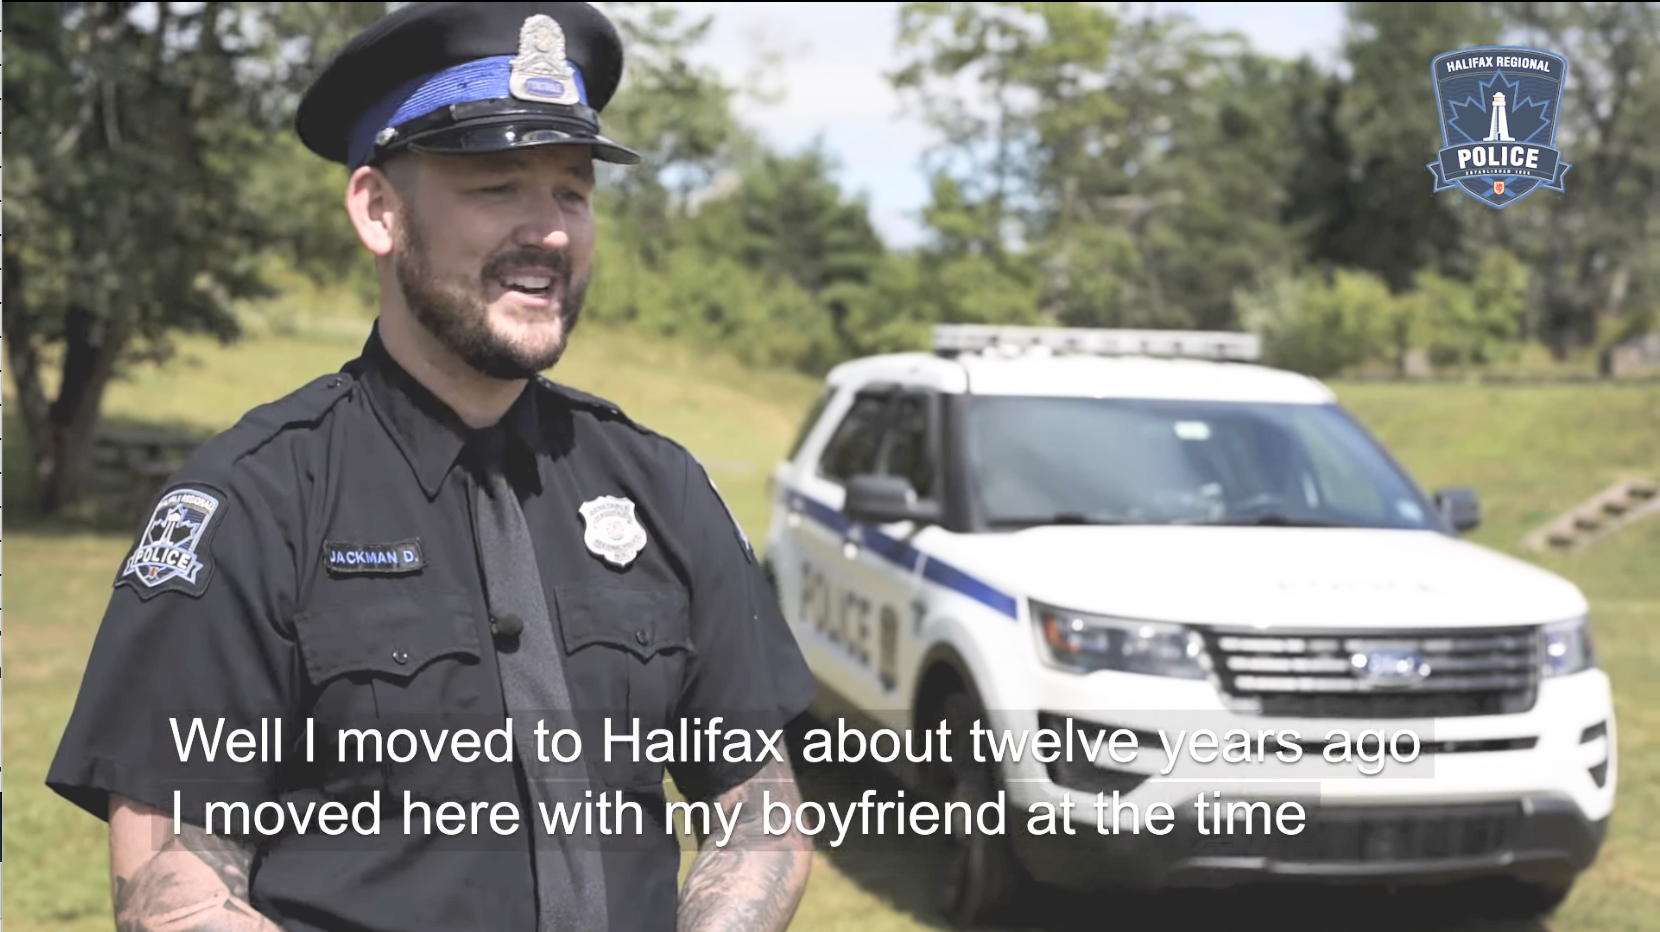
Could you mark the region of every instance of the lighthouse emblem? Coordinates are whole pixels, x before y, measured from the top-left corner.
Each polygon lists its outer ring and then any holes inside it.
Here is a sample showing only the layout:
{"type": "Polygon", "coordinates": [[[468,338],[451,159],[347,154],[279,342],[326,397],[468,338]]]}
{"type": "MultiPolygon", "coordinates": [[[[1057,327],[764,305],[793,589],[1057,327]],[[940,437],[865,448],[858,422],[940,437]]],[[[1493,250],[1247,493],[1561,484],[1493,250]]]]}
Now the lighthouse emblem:
{"type": "Polygon", "coordinates": [[[1505,108],[1505,95],[1501,92],[1495,92],[1492,96],[1491,118],[1489,131],[1484,141],[1491,142],[1514,142],[1513,138],[1509,134],[1505,108]]]}
{"type": "Polygon", "coordinates": [[[1437,192],[1456,188],[1495,208],[1505,208],[1541,188],[1564,192],[1563,177],[1570,167],[1554,144],[1567,62],[1559,54],[1515,47],[1486,47],[1450,51],[1434,58],[1432,68],[1443,145],[1436,160],[1427,164],[1437,192]]]}

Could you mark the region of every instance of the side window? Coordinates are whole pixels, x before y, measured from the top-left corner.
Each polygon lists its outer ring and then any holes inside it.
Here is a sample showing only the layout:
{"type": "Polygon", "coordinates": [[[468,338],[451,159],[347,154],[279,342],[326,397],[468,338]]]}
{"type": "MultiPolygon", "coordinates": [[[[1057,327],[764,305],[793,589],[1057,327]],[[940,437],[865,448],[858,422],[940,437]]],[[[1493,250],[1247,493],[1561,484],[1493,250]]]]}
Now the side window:
{"type": "Polygon", "coordinates": [[[835,388],[828,388],[820,395],[805,418],[797,435],[791,445],[785,459],[790,461],[794,461],[812,430],[822,416],[824,411],[835,394],[835,388]]]}
{"type": "Polygon", "coordinates": [[[859,395],[827,444],[819,464],[819,472],[823,477],[840,482],[845,482],[854,475],[874,472],[881,438],[882,417],[888,400],[888,395],[859,395]]]}
{"type": "Polygon", "coordinates": [[[896,399],[892,410],[882,473],[908,479],[920,499],[927,499],[933,496],[936,469],[929,429],[930,404],[927,396],[906,393],[896,399]]]}

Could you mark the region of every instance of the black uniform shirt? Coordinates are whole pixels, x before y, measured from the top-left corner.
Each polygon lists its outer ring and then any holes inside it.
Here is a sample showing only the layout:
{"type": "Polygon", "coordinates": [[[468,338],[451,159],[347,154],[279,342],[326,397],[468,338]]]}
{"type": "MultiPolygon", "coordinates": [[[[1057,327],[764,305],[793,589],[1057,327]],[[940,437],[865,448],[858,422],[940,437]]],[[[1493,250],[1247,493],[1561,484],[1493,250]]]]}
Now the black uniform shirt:
{"type": "MultiPolygon", "coordinates": [[[[513,763],[431,761],[425,749],[408,762],[335,760],[337,729],[501,728],[505,711],[469,507],[475,479],[466,464],[469,429],[396,364],[373,334],[360,358],[279,401],[260,407],[198,451],[164,490],[121,569],[48,784],[100,817],[112,792],[155,806],[201,825],[206,802],[244,802],[271,821],[276,807],[333,799],[353,806],[379,798],[379,834],[304,832],[262,836],[251,874],[251,903],[288,929],[533,929],[536,906],[527,836],[404,833],[402,801],[512,801],[536,823],[513,763]],[[260,729],[283,760],[203,763],[199,740],[187,766],[176,752],[194,717],[212,727],[260,729]],[[306,719],[315,722],[312,762],[301,747],[306,719]]],[[[811,679],[742,535],[699,464],[681,447],[636,425],[606,402],[535,379],[501,422],[514,438],[507,470],[520,490],[549,609],[563,635],[567,675],[594,791],[640,802],[647,816],[644,834],[606,838],[604,860],[611,928],[669,929],[675,921],[678,843],[663,827],[663,766],[621,752],[604,762],[605,730],[675,728],[684,721],[779,729],[811,700],[811,679]],[[647,541],[630,564],[619,569],[588,548],[580,506],[603,495],[630,499],[647,541]]],[[[686,797],[706,799],[742,783],[760,767],[753,760],[670,763],[667,768],[686,797]]]]}

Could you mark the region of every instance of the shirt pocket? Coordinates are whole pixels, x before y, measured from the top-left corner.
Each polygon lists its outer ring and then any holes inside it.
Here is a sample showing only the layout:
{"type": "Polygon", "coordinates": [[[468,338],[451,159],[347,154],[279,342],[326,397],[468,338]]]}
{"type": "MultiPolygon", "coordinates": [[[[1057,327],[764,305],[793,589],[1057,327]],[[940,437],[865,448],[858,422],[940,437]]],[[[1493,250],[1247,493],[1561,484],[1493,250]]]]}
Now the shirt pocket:
{"type": "Polygon", "coordinates": [[[676,587],[641,588],[596,584],[568,584],[554,590],[558,619],[566,653],[567,677],[577,720],[590,759],[599,761],[595,771],[609,786],[644,787],[662,783],[663,763],[637,758],[631,747],[621,742],[605,743],[605,735],[640,733],[642,750],[652,730],[670,727],[690,662],[695,653],[690,634],[689,600],[684,589],[676,587]]]}
{"type": "MultiPolygon", "coordinates": [[[[469,602],[460,595],[381,593],[374,598],[318,607],[296,615],[295,624],[311,696],[311,716],[316,722],[314,767],[320,787],[327,795],[357,797],[374,790],[408,791],[422,799],[467,799],[478,788],[465,776],[479,766],[451,761],[447,741],[433,761],[421,732],[436,740],[445,729],[472,728],[481,733],[503,726],[498,707],[487,702],[478,625],[469,602]],[[340,739],[342,729],[373,731],[367,737],[340,739]]],[[[383,794],[383,807],[397,801],[383,794]]]]}

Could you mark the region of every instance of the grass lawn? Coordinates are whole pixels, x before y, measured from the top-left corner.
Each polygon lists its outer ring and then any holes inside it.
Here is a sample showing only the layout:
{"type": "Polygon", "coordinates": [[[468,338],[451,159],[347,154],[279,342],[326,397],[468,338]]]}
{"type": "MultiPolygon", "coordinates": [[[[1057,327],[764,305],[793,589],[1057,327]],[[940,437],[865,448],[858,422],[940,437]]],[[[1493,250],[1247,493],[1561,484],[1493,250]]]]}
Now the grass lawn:
{"type": "MultiPolygon", "coordinates": [[[[14,930],[110,928],[104,828],[43,788],[44,770],[67,716],[115,568],[129,541],[125,532],[22,520],[14,506],[5,553],[9,566],[4,719],[6,777],[13,794],[4,814],[9,862],[4,913],[14,930]]],[[[1660,387],[1574,386],[1553,387],[1407,386],[1339,385],[1340,394],[1426,486],[1472,484],[1482,493],[1487,520],[1474,539],[1511,552],[1528,529],[1629,471],[1660,473],[1660,387]]],[[[1607,846],[1549,928],[1566,932],[1609,932],[1660,927],[1660,675],[1660,643],[1646,627],[1660,621],[1660,521],[1650,521],[1582,555],[1531,558],[1579,583],[1591,598],[1602,660],[1616,683],[1621,754],[1620,797],[1607,846]]],[[[765,478],[773,460],[787,445],[818,388],[816,381],[792,374],[748,371],[728,358],[585,323],[556,378],[616,401],[636,419],[682,442],[701,458],[754,538],[766,524],[765,478]]],[[[241,412],[333,369],[356,352],[362,334],[334,326],[305,336],[272,336],[230,348],[190,341],[166,369],[145,369],[113,387],[105,410],[111,418],[211,432],[229,425],[241,412]]],[[[843,851],[822,850],[797,928],[879,932],[936,927],[923,879],[928,848],[885,839],[843,851]]],[[[1182,906],[1168,898],[1141,903],[1164,921],[1132,922],[1109,906],[1079,928],[1132,928],[1169,924],[1182,906]]],[[[1288,911],[1284,901],[1270,901],[1244,928],[1265,928],[1288,911]]],[[[16,437],[8,419],[7,453],[18,479],[16,437]]],[[[1318,929],[1348,927],[1328,911],[1318,929]]],[[[1411,924],[1431,925],[1422,910],[1411,924]]]]}

